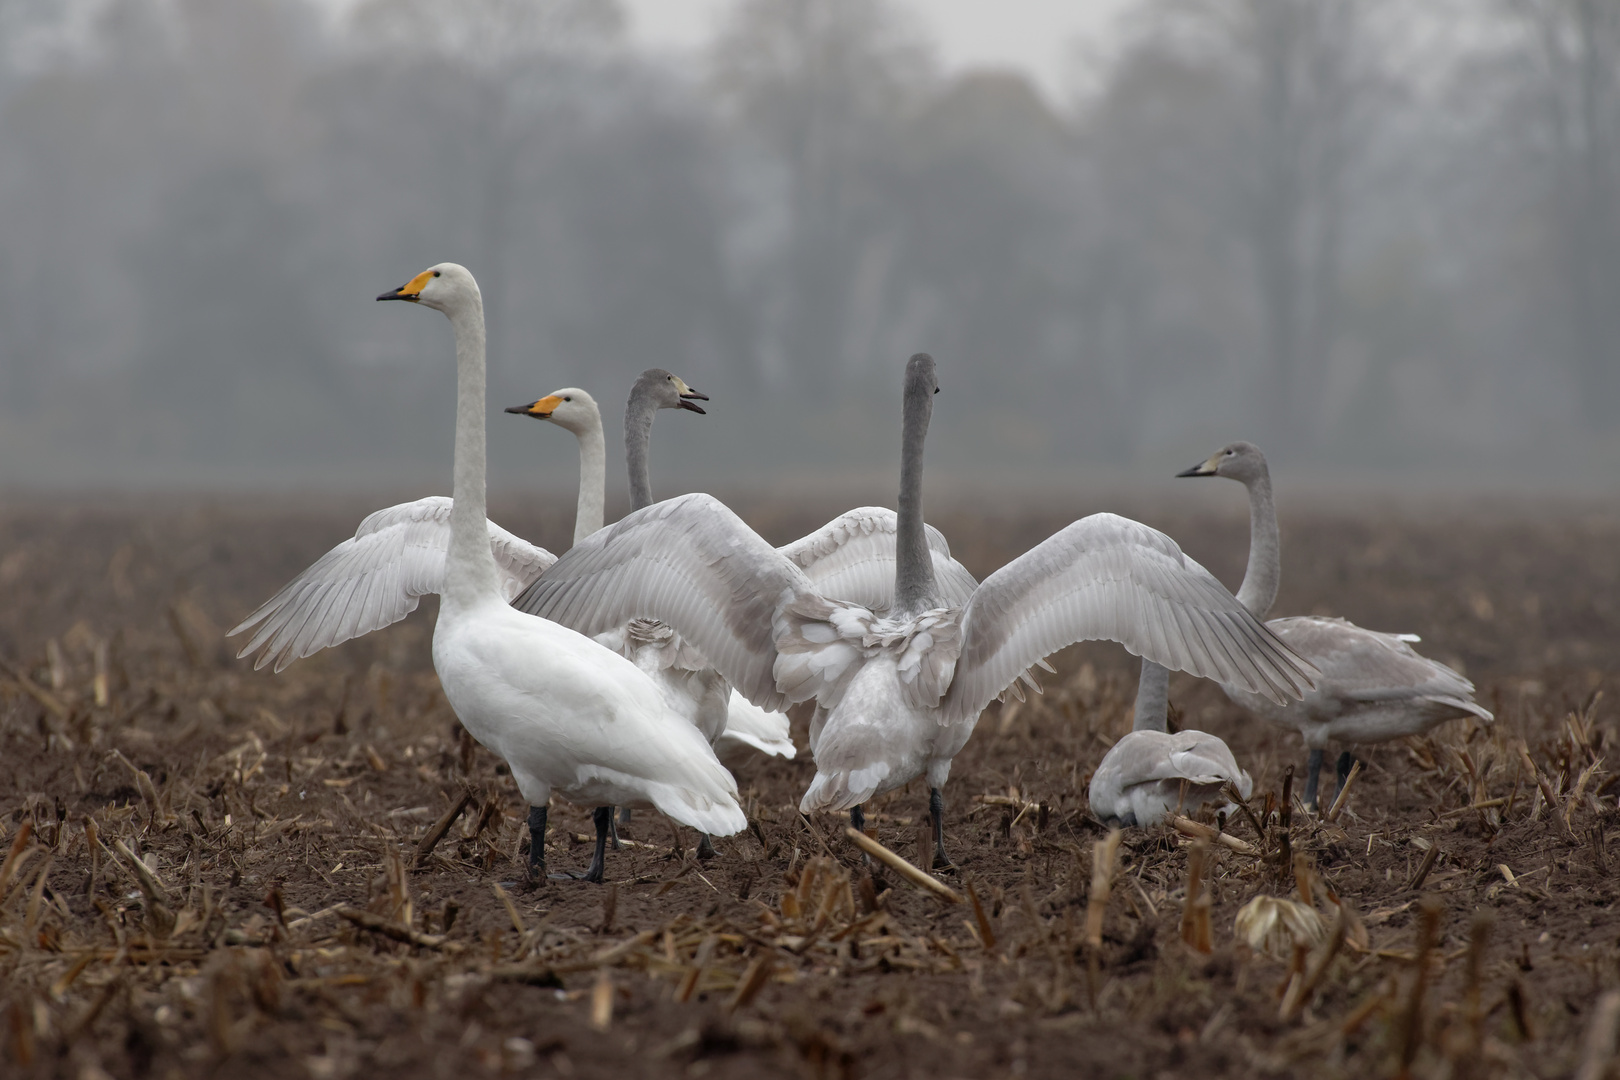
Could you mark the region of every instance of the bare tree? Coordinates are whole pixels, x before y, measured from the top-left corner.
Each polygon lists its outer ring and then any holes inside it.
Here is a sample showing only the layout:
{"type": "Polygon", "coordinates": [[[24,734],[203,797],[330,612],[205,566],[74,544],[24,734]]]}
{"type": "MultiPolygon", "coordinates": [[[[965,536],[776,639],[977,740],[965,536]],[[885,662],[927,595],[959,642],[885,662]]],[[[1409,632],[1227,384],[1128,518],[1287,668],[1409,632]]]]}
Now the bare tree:
{"type": "Polygon", "coordinates": [[[1510,0],[1510,8],[1526,28],[1528,91],[1537,105],[1549,158],[1561,282],[1573,331],[1573,365],[1587,424],[1601,429],[1615,426],[1615,405],[1620,396],[1620,191],[1620,8],[1610,0],[1510,0]]]}
{"type": "MultiPolygon", "coordinates": [[[[885,161],[900,122],[914,106],[928,80],[927,57],[888,0],[742,0],[713,49],[714,83],[719,99],[781,179],[781,236],[765,259],[767,286],[754,301],[764,309],[762,352],[774,373],[800,372],[794,379],[850,366],[845,335],[864,252],[883,240],[887,224],[882,213],[889,184],[885,161]]],[[[773,228],[767,208],[758,227],[773,228]]]]}

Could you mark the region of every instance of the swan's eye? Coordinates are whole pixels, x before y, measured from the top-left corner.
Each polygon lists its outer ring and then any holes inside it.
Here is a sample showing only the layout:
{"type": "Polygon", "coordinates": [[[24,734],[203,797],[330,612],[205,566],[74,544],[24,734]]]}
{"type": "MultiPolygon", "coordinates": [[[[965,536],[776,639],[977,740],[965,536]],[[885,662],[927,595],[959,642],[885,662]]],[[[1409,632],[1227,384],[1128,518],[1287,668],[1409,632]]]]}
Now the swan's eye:
{"type": "Polygon", "coordinates": [[[571,396],[566,396],[562,399],[566,402],[571,402],[572,399],[571,396]]]}
{"type": "Polygon", "coordinates": [[[441,272],[437,271],[433,271],[433,278],[438,278],[441,276],[441,272]]]}

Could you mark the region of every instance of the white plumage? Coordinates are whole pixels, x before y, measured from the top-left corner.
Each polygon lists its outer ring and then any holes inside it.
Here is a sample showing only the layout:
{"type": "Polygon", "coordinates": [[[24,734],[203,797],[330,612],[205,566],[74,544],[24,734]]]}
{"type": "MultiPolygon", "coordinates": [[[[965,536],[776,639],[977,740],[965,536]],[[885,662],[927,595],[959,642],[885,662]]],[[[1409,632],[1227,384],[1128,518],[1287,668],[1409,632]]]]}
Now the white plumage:
{"type": "MultiPolygon", "coordinates": [[[[229,632],[230,637],[258,627],[237,655],[241,658],[262,649],[255,661],[255,670],[273,662],[278,673],[293,661],[395,623],[416,609],[422,596],[442,592],[452,499],[444,496],[431,496],[373,512],[362,521],[354,537],[337,545],[229,632]]],[[[490,522],[486,523],[503,596],[511,600],[556,560],[556,556],[490,522]]]]}
{"type": "Polygon", "coordinates": [[[653,680],[625,658],[570,629],[511,609],[492,548],[485,512],[485,367],[483,309],[477,282],[462,266],[443,262],[379,299],[418,302],[446,313],[456,334],[457,398],[453,499],[448,510],[449,536],[439,581],[442,598],[433,641],[434,664],[448,701],[472,737],[505,759],[531,810],[531,868],[543,869],[546,805],[552,794],[597,807],[598,844],[587,878],[601,880],[609,804],[655,807],[678,822],[718,835],[730,835],[746,827],[733,780],[691,723],[671,711],[653,680]]]}

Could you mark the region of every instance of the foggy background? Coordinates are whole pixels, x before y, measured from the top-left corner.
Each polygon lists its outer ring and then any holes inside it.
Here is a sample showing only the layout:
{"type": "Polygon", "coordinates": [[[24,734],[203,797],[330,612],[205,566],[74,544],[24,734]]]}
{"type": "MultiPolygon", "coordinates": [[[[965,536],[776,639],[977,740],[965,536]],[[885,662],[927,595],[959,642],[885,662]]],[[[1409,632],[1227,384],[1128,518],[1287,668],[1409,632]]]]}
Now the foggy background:
{"type": "Polygon", "coordinates": [[[926,349],[941,369],[929,474],[969,488],[1166,477],[1235,437],[1260,442],[1281,474],[1374,487],[1615,489],[1620,460],[1620,10],[1612,0],[1127,0],[1073,45],[1061,93],[1017,71],[947,71],[925,24],[886,0],[736,0],[698,48],[675,54],[640,48],[611,0],[0,0],[0,489],[449,489],[453,380],[449,327],[439,315],[371,301],[437,260],[462,261],[480,278],[489,321],[492,487],[566,489],[575,481],[571,437],[498,409],[578,384],[603,403],[616,482],[622,397],[641,368],[666,366],[714,398],[708,417],[665,413],[654,432],[657,493],[700,488],[893,483],[903,360],[926,349]]]}

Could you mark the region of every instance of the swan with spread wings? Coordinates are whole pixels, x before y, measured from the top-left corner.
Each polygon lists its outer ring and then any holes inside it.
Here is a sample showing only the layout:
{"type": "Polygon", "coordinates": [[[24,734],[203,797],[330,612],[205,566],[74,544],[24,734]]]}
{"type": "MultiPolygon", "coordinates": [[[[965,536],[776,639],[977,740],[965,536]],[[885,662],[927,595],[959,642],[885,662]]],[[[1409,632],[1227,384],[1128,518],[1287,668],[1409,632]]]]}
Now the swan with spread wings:
{"type": "Polygon", "coordinates": [[[856,828],[863,824],[862,804],[923,774],[929,783],[935,867],[950,866],[943,839],[943,786],[981,711],[1050,653],[1079,640],[1109,639],[1169,667],[1241,685],[1279,701],[1301,696],[1312,684],[1316,671],[1256,621],[1218,581],[1161,532],[1112,514],[1099,514],[1078,520],[969,590],[938,575],[923,520],[921,482],[923,447],[937,385],[934,360],[920,353],[907,364],[904,385],[902,460],[891,605],[884,611],[823,593],[792,558],[769,545],[725,506],[708,495],[691,494],[644,508],[577,545],[514,601],[514,606],[590,634],[637,617],[663,620],[693,643],[744,696],[765,709],[813,699],[817,707],[810,735],[817,772],[801,801],[801,811],[849,811],[856,828]]]}

